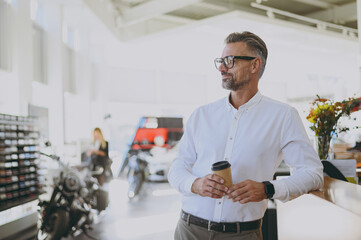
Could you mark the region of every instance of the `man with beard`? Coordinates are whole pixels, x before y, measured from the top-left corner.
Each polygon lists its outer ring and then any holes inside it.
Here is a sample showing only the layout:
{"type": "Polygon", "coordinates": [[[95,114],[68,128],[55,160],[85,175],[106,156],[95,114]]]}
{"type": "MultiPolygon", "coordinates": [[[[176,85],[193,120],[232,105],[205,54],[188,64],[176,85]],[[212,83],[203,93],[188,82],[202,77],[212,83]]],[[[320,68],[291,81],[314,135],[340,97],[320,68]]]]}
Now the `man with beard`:
{"type": "Polygon", "coordinates": [[[187,122],[183,137],[180,142],[178,154],[172,165],[169,175],[169,183],[183,194],[181,218],[175,231],[175,239],[179,240],[192,239],[262,239],[261,226],[263,216],[267,207],[267,199],[277,199],[284,202],[323,186],[323,167],[308,138],[297,110],[286,104],[278,102],[262,95],[258,89],[259,80],[264,72],[268,53],[266,45],[261,38],[251,32],[231,33],[226,39],[222,57],[215,59],[215,65],[222,75],[222,87],[231,91],[228,97],[198,108],[192,114],[187,122]],[[211,168],[212,164],[222,160],[230,162],[233,181],[233,185],[227,188],[224,184],[224,179],[212,173],[211,168]],[[292,173],[290,177],[272,181],[275,171],[283,159],[291,167],[292,173]]]}

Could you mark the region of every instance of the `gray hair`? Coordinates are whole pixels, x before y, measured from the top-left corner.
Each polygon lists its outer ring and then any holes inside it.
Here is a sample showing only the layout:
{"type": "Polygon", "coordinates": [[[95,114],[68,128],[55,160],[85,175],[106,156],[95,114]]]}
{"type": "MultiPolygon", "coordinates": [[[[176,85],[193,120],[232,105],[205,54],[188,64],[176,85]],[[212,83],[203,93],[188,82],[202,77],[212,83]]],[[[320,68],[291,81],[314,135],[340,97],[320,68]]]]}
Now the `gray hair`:
{"type": "Polygon", "coordinates": [[[260,71],[260,75],[259,77],[261,78],[265,69],[268,52],[267,47],[264,41],[258,36],[253,33],[246,31],[242,32],[235,32],[230,34],[225,40],[225,44],[240,42],[242,42],[246,43],[248,48],[261,59],[262,62],[260,71]]]}

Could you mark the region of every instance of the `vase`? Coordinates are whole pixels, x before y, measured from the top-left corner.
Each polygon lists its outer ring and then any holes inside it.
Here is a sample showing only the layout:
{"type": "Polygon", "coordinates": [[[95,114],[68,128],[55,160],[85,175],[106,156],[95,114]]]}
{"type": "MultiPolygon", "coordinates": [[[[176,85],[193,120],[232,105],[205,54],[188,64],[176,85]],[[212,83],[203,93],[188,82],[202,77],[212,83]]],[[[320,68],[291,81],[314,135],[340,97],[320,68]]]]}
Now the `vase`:
{"type": "Polygon", "coordinates": [[[317,147],[318,155],[321,160],[325,160],[328,159],[329,152],[330,148],[331,135],[326,135],[328,136],[318,136],[317,139],[317,147]]]}

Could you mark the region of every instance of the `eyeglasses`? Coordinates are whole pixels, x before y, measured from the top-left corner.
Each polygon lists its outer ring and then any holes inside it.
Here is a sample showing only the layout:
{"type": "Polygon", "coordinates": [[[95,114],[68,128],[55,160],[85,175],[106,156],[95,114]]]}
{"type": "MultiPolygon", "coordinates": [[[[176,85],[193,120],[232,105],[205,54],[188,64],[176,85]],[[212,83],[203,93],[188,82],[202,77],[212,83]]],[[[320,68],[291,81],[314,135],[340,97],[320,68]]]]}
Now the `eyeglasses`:
{"type": "Polygon", "coordinates": [[[257,57],[243,56],[227,56],[223,58],[217,58],[214,60],[215,66],[218,70],[221,66],[223,62],[224,64],[224,66],[228,69],[229,69],[233,68],[234,64],[234,59],[251,60],[255,59],[257,57]]]}

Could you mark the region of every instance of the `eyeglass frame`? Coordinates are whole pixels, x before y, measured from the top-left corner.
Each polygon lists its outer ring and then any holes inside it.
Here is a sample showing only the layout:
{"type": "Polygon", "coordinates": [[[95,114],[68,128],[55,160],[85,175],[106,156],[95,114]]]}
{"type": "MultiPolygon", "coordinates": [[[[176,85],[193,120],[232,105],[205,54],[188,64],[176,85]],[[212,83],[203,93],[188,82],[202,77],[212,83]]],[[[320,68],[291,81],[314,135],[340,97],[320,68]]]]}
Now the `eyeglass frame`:
{"type": "Polygon", "coordinates": [[[246,56],[236,56],[230,55],[228,56],[226,56],[222,58],[215,58],[214,61],[215,66],[218,71],[219,69],[219,68],[222,64],[226,67],[224,68],[230,69],[234,67],[234,59],[248,60],[248,61],[256,59],[256,57],[246,56]],[[227,67],[224,60],[226,58],[228,58],[231,57],[232,61],[232,65],[231,67],[227,67]],[[218,68],[217,65],[216,61],[221,59],[222,61],[222,62],[220,66],[218,68]]]}

